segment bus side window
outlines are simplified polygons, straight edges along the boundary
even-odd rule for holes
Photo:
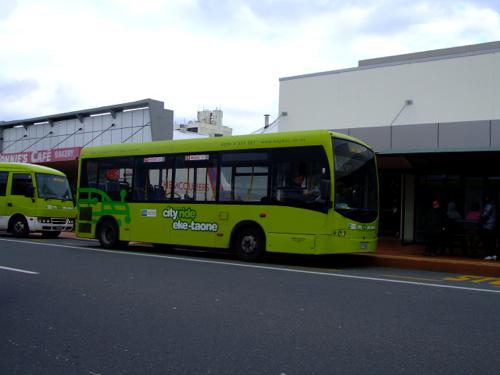
[[[32,196],[34,187],[31,174],[21,173],[14,173],[13,176],[11,191],[11,194],[13,195]]]
[[[194,194],[194,168],[181,168],[177,167],[175,171],[174,192],[174,199],[179,200],[189,200],[193,198]]]
[[[216,197],[217,169],[216,163],[217,159],[217,155],[212,153],[199,154],[195,153],[176,156],[175,165],[174,200],[192,200],[198,202],[211,202],[215,201]]]
[[[229,151],[221,153],[221,172],[219,188],[219,201],[260,202],[267,201],[269,196],[268,191],[269,169],[269,152],[265,150],[250,150],[246,151]]]
[[[231,201],[233,198],[232,181],[233,171],[233,167],[220,167],[220,173],[219,196],[219,201]]]
[[[0,196],[5,196],[6,194],[7,180],[8,176],[8,172],[0,172]]]
[[[97,186],[106,193],[111,200],[116,201],[122,201],[122,192],[125,191],[125,201],[130,201],[132,198],[132,184],[134,167],[133,164],[133,159],[130,157],[121,157],[119,158],[110,158],[100,159],[98,165],[98,175]]]
[[[313,209],[319,209],[323,210],[325,205],[330,199],[330,176],[328,164],[324,150],[319,147],[303,147],[305,148],[281,149],[274,150],[274,171],[272,187],[272,199],[289,205],[306,206]]]
[[[202,167],[196,169],[196,186],[195,201],[215,201],[216,195],[217,167],[212,166],[208,168]]]
[[[268,196],[268,166],[240,166],[236,167],[222,167],[219,188],[219,201],[225,201],[252,202],[258,202],[265,201]]]
[[[259,202],[264,200],[267,198],[268,180],[268,166],[249,166],[247,167],[239,167],[235,168],[234,184],[233,188],[234,190],[235,200],[249,202]]]
[[[170,199],[170,193],[169,186],[171,186],[172,171],[171,164],[171,159],[166,156],[145,156],[145,157],[136,157],[136,159],[133,194],[135,201],[162,202]]]
[[[95,160],[85,160],[83,166],[82,171],[81,184],[80,182],[81,187],[96,188],[97,188],[97,161]]]

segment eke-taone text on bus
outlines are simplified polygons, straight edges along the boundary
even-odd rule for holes
[[[202,247],[234,250],[243,260],[256,260],[265,252],[274,252],[304,254],[327,254],[375,251],[377,241],[378,217],[378,187],[375,154],[369,147],[355,138],[324,130],[170,141],[90,147],[82,150],[80,161],[77,206],[77,236],[98,239],[102,247],[109,248],[123,247],[129,240],[182,247]]]
[[[73,198],[67,178],[63,173],[51,168],[37,165],[22,163],[8,163],[0,162],[0,230],[6,230],[18,237],[26,237],[32,232],[40,232],[43,237],[56,238],[63,231],[72,231],[76,214],[73,202]]]

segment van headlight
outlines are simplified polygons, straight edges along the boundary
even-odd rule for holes
[[[46,205],[46,209],[58,209],[58,207],[54,205]]]

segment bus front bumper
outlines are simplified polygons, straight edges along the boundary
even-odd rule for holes
[[[29,227],[31,232],[52,231],[72,231],[74,227],[74,219],[68,218],[62,218],[40,217],[29,217],[28,220]]]

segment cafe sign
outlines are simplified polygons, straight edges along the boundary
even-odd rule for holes
[[[34,163],[34,164],[41,163],[54,162],[75,160],[80,156],[81,147],[73,147],[71,148],[59,148],[48,150],[42,150],[26,152],[14,153],[10,153],[0,154],[0,161],[3,162]]]

